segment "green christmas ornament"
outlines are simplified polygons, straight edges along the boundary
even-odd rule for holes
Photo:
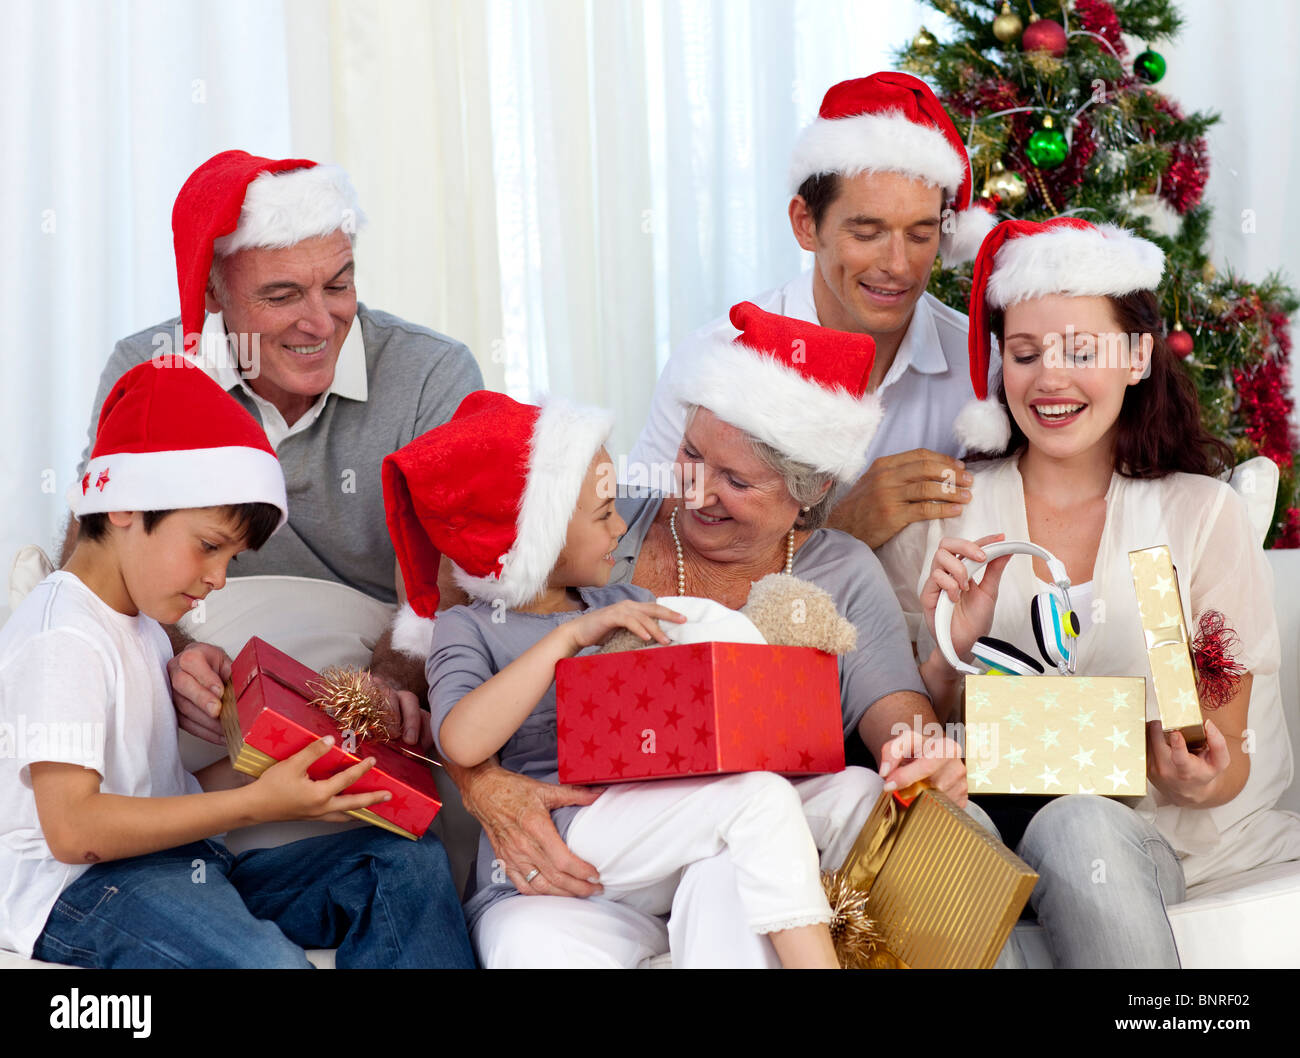
[[[1030,162],[1038,168],[1054,168],[1064,161],[1068,153],[1068,146],[1064,134],[1053,126],[1050,115],[1044,119],[1043,127],[1033,133],[1027,142],[1025,152]]]
[[[1156,83],[1166,74],[1166,61],[1160,54],[1151,49],[1147,49],[1134,58],[1133,67],[1134,74],[1147,83]]]

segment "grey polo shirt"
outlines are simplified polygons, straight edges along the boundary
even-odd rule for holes
[[[246,552],[230,567],[229,576],[273,574],[318,578],[345,584],[385,603],[395,604],[395,554],[387,529],[380,474],[382,458],[449,419],[465,395],[484,386],[480,370],[465,344],[394,316],[358,305],[357,320],[364,348],[367,396],[361,401],[330,392],[313,424],[281,439],[276,449],[285,477],[289,510],[287,523],[257,552]],[[177,317],[119,341],[102,373],[92,412],[88,442],[77,474],[80,478],[91,452],[100,409],[112,385],[129,369],[170,348],[180,322]],[[260,422],[263,418],[251,392],[236,381],[228,392]]]

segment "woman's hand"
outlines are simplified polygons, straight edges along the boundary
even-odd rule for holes
[[[950,737],[936,735],[924,737],[915,729],[909,728],[885,744],[880,751],[879,774],[885,781],[884,790],[902,789],[923,778],[947,796],[959,807],[964,807],[968,799],[967,774],[960,746]]]
[[[543,783],[502,768],[493,761],[471,769],[447,768],[460,790],[465,808],[480,822],[507,877],[522,895],[546,894],[585,897],[602,892],[595,867],[571,853],[557,831],[549,814],[553,809],[569,805],[591,805],[603,789]],[[525,880],[535,868],[538,873],[529,880]]]
[[[610,633],[619,628],[625,628],[646,642],[655,641],[663,645],[669,645],[670,641],[657,622],[662,620],[683,623],[687,620],[685,616],[656,603],[636,602],[628,600],[590,611],[561,626],[568,634],[575,651],[601,643]]]
[[[1214,796],[1216,781],[1228,768],[1231,762],[1231,752],[1223,735],[1211,719],[1204,720],[1206,743],[1198,751],[1192,752],[1181,734],[1176,731],[1166,733],[1158,720],[1147,723],[1147,773],[1150,780],[1173,804],[1184,806],[1202,806]]]
[[[989,632],[992,626],[1000,579],[1011,556],[1004,556],[989,562],[980,581],[976,584],[966,567],[962,557],[984,562],[986,555],[981,547],[1004,539],[1004,534],[993,534],[973,542],[958,538],[944,537],[933,559],[930,575],[921,593],[921,601],[931,635],[935,636],[935,614],[941,593],[946,593],[954,604],[951,632],[953,647],[959,658],[969,660],[975,641]]]

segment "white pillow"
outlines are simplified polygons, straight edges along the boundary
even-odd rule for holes
[[[1275,463],[1266,457],[1258,456],[1236,466],[1228,482],[1245,502],[1251,524],[1256,533],[1258,542],[1262,545],[1272,523],[1279,483],[1279,472]]]

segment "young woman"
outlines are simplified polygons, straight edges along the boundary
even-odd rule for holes
[[[922,675],[940,717],[959,719],[963,679],[933,646],[935,608],[941,592],[953,599],[952,639],[958,655],[969,661],[975,640],[987,634],[1031,650],[1030,602],[1051,583],[1043,561],[1022,555],[993,559],[977,582],[961,559],[984,560],[983,546],[999,539],[1033,541],[1063,560],[1082,631],[1075,648],[1078,675],[1147,676],[1147,796],[1134,803],[1076,793],[1049,800],[1006,799],[1036,808],[1021,837],[1003,834],[1042,876],[1031,899],[1059,966],[1178,966],[1178,955],[1164,907],[1184,900],[1187,886],[1268,863],[1300,858],[1300,817],[1272,808],[1292,777],[1292,762],[1278,686],[1279,649],[1270,570],[1238,497],[1220,478],[1232,465],[1228,447],[1204,431],[1193,386],[1164,344],[1155,290],[1164,268],[1159,248],[1119,228],[1060,218],[1044,224],[1004,221],[987,236],[975,265],[970,318],[971,372],[979,402],[961,415],[968,448],[999,457],[974,463],[973,499],[958,518],[912,526],[879,552],[916,636]],[[1170,546],[1191,634],[1204,613],[1218,611],[1240,639],[1236,662],[1245,672],[1228,702],[1212,710],[1202,701],[1207,741],[1196,751],[1159,724],[1127,553],[1161,543]],[[996,397],[987,399],[990,337],[999,339],[1003,376]]]

